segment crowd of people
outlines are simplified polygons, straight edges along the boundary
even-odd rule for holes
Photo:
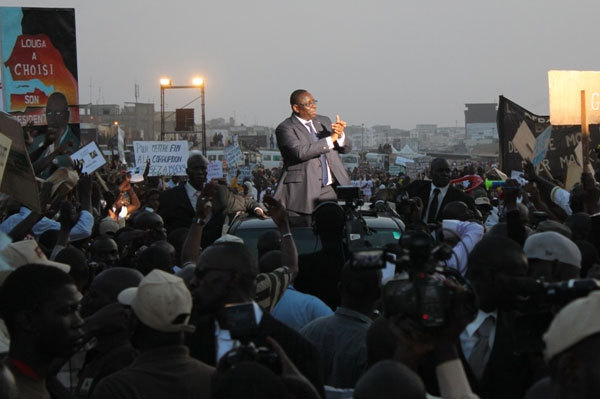
[[[589,172],[570,190],[539,175],[531,163],[525,163],[522,179],[510,179],[496,168],[452,167],[445,159],[433,159],[424,180],[393,176],[378,170],[350,171],[351,181],[362,188],[364,199],[376,211],[401,220],[404,230],[375,257],[361,263],[347,232],[349,217],[359,212],[330,200],[317,205],[310,216],[312,229],[320,244],[311,252],[299,254],[293,217],[273,195],[278,171],[257,170],[250,182],[206,181],[208,161],[199,151],[190,151],[185,177],[166,179],[148,176],[149,164],[143,174],[133,174],[114,161],[89,176],[68,161],[68,149],[79,146],[65,129],[63,98],[49,99],[49,128],[44,134],[27,138],[36,175],[40,178],[41,213],[7,196],[3,198],[0,246],[0,351],[3,355],[0,371],[0,398],[320,398],[418,399],[596,398],[600,391],[600,293],[595,278],[600,277],[599,186]],[[273,222],[252,247],[225,229],[241,214]],[[502,182],[486,189],[484,178]]]

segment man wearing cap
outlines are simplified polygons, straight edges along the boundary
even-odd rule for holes
[[[530,270],[529,275],[535,278],[542,278],[547,282],[554,282],[580,278],[581,262],[581,252],[575,243],[558,232],[549,231],[534,234],[528,237],[524,245],[524,251],[528,259]]]
[[[544,357],[550,367],[551,393],[548,397],[559,399],[597,399],[600,392],[600,317],[600,292],[596,291],[583,298],[577,299],[566,306],[555,316],[548,330],[543,336],[546,346]]]
[[[159,270],[153,270],[143,279],[138,287],[126,289],[119,294],[118,299],[121,304],[132,306],[132,344],[141,351],[139,356],[130,366],[103,379],[94,391],[92,398],[105,399],[115,398],[142,399],[165,398],[208,398],[210,394],[210,382],[214,369],[203,363],[190,357],[188,349],[183,344],[183,332],[194,332],[194,326],[188,324],[192,307],[192,297],[182,279]]]

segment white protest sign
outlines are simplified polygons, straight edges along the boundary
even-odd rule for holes
[[[151,163],[150,167],[149,176],[182,176],[186,175],[187,161],[189,154],[188,144],[187,141],[134,141],[133,144],[134,149],[135,165],[144,169],[146,162],[149,159]]]
[[[238,181],[243,181],[243,179],[247,178],[251,179],[252,178],[251,167],[249,166],[244,165],[244,166],[239,167],[240,174],[238,178]]]
[[[595,124],[600,123],[600,72],[594,71],[568,71],[552,70],[548,72],[549,96],[550,120],[552,125],[581,125],[581,91],[585,90],[586,94],[585,99],[585,107],[588,124]]]
[[[90,174],[106,164],[106,160],[103,155],[102,152],[94,141],[92,141],[81,148],[70,156],[73,161],[83,161],[82,173]]]
[[[224,149],[224,155],[228,166],[231,167],[235,166],[236,164],[237,163],[243,160],[243,154],[237,142],[236,141],[233,145],[229,146]]]
[[[221,161],[211,161],[213,162],[209,162],[207,169],[207,175],[206,179],[207,181],[211,181],[213,179],[221,179],[223,176],[223,165]]]
[[[515,180],[522,186],[526,185],[528,182],[527,180],[523,178],[523,172],[521,171],[512,170],[510,178]]]

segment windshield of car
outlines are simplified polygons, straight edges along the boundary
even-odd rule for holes
[[[294,240],[299,255],[314,253],[319,251],[322,247],[320,240],[314,233],[312,228],[306,227],[294,227],[292,229]],[[375,229],[371,228],[371,233],[366,238],[374,248],[381,248],[390,243],[397,243],[401,236],[401,229],[385,228],[381,228]],[[240,228],[231,233],[243,239],[247,247],[257,256],[257,243],[260,236],[265,232],[269,230],[277,230],[273,228],[258,228],[248,229]]]

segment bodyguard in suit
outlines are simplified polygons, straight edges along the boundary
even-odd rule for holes
[[[235,194],[226,187],[218,184],[205,185],[207,172],[208,160],[198,151],[191,151],[188,158],[186,172],[188,180],[185,184],[174,187],[161,193],[159,208],[157,212],[162,217],[168,233],[180,227],[189,228],[193,221],[198,198],[203,197],[211,198],[212,206],[212,214],[204,229],[202,246],[207,247],[216,239],[221,236],[223,224],[226,216],[240,211],[255,215],[262,218],[266,217],[264,210],[259,203],[250,198]]]
[[[276,128],[277,143],[283,158],[284,167],[274,195],[287,209],[301,215],[307,215],[312,213],[316,203],[327,200],[333,200],[337,199],[334,188],[338,185],[350,185],[350,180],[338,153],[349,153],[351,149],[351,143],[344,133],[345,122],[341,121],[338,116],[335,124],[326,116],[317,115],[317,102],[307,90],[295,90],[290,97],[290,102],[293,113]]]
[[[474,391],[483,399],[522,398],[528,388],[534,382],[533,377],[536,371],[526,354],[518,353],[515,338],[514,314],[511,310],[516,296],[506,290],[507,279],[525,276],[528,268],[527,259],[521,248],[516,242],[504,237],[488,237],[482,239],[474,248],[469,256],[467,276],[471,283],[477,300],[478,312],[475,318],[460,335],[460,353],[469,382]]]
[[[435,223],[442,221],[442,211],[448,203],[456,201],[461,201],[468,205],[471,210],[475,210],[474,200],[469,196],[463,192],[449,185],[450,179],[450,166],[447,160],[441,158],[437,158],[431,161],[430,170],[430,175],[431,181],[423,180],[417,180],[412,182],[407,189],[410,197],[419,197],[423,203],[422,218],[423,222],[428,223]]]

